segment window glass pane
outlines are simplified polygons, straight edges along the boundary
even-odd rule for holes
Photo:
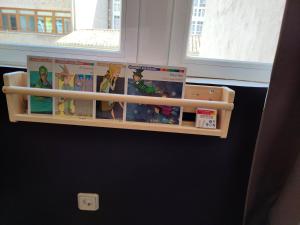
[[[28,19],[28,31],[30,32],[34,32],[35,30],[35,21],[34,16],[29,16]]]
[[[70,19],[65,18],[64,21],[64,32],[66,33],[70,33],[71,29],[71,24]]]
[[[7,15],[4,15],[3,13],[2,18],[2,29],[4,30],[8,30],[8,22]]]
[[[20,16],[20,25],[21,31],[26,32],[27,30],[26,16]]]
[[[46,32],[48,33],[52,33],[52,17],[46,17]]]
[[[200,7],[205,7],[206,5],[206,0],[200,0]]]
[[[60,34],[64,33],[63,32],[62,22],[62,18],[57,18],[56,21],[56,32]]]
[[[198,6],[199,2],[199,0],[194,0],[193,2],[193,6],[196,7]]]
[[[120,16],[114,16],[113,21],[113,29],[120,29]]]
[[[89,48],[110,51],[120,51],[122,12],[122,0],[94,0],[90,1],[84,0],[59,0],[51,1],[23,0],[5,1],[5,9],[0,0],[0,10],[5,10],[11,13],[14,12],[14,17],[7,17],[7,23],[1,26],[3,30],[7,29],[16,31],[27,32],[26,36],[17,32],[13,32],[9,33],[5,32],[0,32],[0,44],[11,44],[34,45],[52,47],[50,46]],[[61,34],[59,35],[51,35],[53,34]]]
[[[15,15],[10,15],[10,26],[11,30],[17,30],[17,26],[16,17]]]
[[[187,54],[188,57],[195,57],[199,58],[228,60],[254,62],[269,63],[273,62],[277,46],[284,8],[286,0],[274,0],[271,8],[268,0],[238,1],[231,1],[228,5],[228,1],[210,0],[193,0],[193,6],[190,25],[190,29],[188,41]]]
[[[45,32],[45,28],[44,17],[38,17],[38,32]]]

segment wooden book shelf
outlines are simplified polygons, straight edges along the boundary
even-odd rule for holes
[[[10,121],[15,122],[20,121],[59,124],[88,126],[127,129],[140,130],[189,134],[198,135],[218,136],[225,139],[227,136],[231,115],[234,105],[234,91],[226,87],[219,87],[195,85],[185,85],[185,95],[184,99],[165,98],[141,96],[124,95],[89,92],[71,91],[51,89],[44,89],[27,87],[27,72],[16,72],[4,74],[4,84],[3,91],[6,95]],[[106,119],[101,119],[70,117],[63,117],[52,115],[28,114],[27,111],[27,95],[50,97],[64,97],[73,99],[88,100],[98,100],[145,104],[177,106],[182,106],[184,113],[195,113],[197,107],[209,108],[218,110],[217,129],[204,129],[195,127],[195,121],[182,121],[182,125],[174,125],[155,123],[149,123],[121,121]]]

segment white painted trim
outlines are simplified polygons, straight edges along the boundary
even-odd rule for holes
[[[138,48],[138,58],[137,63],[143,64],[166,65],[168,64],[168,56],[169,54],[171,29],[173,9],[173,0],[141,0],[140,17],[139,33]]]
[[[263,88],[267,88],[269,87],[269,83],[256,82],[246,81],[233,80],[217,79],[205,78],[193,77],[189,77],[186,79],[186,83],[189,84],[211,85],[226,86],[248,87]]]
[[[211,78],[228,79],[248,81],[259,82],[269,82],[272,68],[272,64],[234,61],[227,60],[198,58],[194,57],[187,57],[186,54],[190,24],[192,5],[192,0],[188,0],[184,1],[180,0],[175,0],[172,30],[169,59],[168,64],[170,65],[183,66],[188,68],[187,75],[191,77],[200,77]]]
[[[123,0],[122,4],[121,33],[121,42],[120,51],[103,51],[96,49],[79,48],[67,47],[52,47],[28,45],[16,44],[0,44],[0,64],[3,65],[26,67],[26,63],[27,55],[45,56],[52,57],[69,58],[91,60],[116,61],[121,62],[125,62],[136,63],[138,35],[139,7],[140,0]]]

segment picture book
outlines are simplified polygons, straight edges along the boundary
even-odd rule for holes
[[[195,122],[196,127],[200,128],[215,129],[217,128],[217,111],[216,109],[212,109],[202,108],[198,107],[196,111],[196,124]]]
[[[57,89],[75,91],[86,91],[93,92],[93,87],[94,79],[93,81],[94,66],[94,62],[78,60],[62,59],[55,59],[55,65],[54,63],[55,73],[55,88]],[[91,117],[93,116],[93,100],[86,100],[70,99],[61,97],[59,98],[55,98],[55,115],[66,116]]]
[[[28,76],[28,86],[32,88],[38,88],[53,89],[53,59],[51,58],[44,57],[28,56],[27,60]],[[47,114],[53,114],[53,97],[32,96],[28,96],[28,113]]]
[[[167,98],[183,98],[185,79],[185,69],[186,68],[153,66],[130,64],[132,65],[127,65],[126,73],[127,83],[127,94],[130,95],[149,96]],[[155,123],[174,124],[180,124],[182,116],[182,107],[178,107],[161,105],[149,105],[128,103],[126,106],[126,121],[131,121]]]
[[[97,62],[95,66],[96,84],[95,82],[97,92],[117,94],[124,94],[125,86],[125,76],[126,64],[114,63]],[[123,120],[124,116],[124,103],[120,102],[106,101],[96,101],[96,118],[109,119]]]

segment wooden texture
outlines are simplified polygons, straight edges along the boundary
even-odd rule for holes
[[[230,110],[233,108],[233,104],[220,101],[211,101],[203,100],[187,99],[165,98],[158,97],[138,96],[130,95],[114,94],[102,93],[90,92],[70,91],[66,90],[46,89],[36,88],[22,87],[12,86],[8,87],[3,87],[3,92],[7,94],[14,94],[29,95],[49,97],[63,97],[72,99],[89,100],[115,101],[142,104],[163,105],[176,106],[199,107],[205,107],[214,109],[218,109],[220,108]]]
[[[15,117],[16,113],[25,113],[26,107],[27,107],[25,99],[23,95],[10,94],[6,94],[7,103],[9,114],[9,118],[11,122],[16,122]],[[14,73],[4,74],[3,78],[4,80],[4,85],[7,86],[26,86],[27,84],[27,77],[26,73],[22,72],[16,72]]]
[[[27,87],[27,73],[21,72],[14,72],[16,73],[5,74],[3,92],[6,94],[10,121],[15,122],[20,121],[59,124],[89,126],[127,129],[144,130],[164,132],[181,133],[200,135],[218,136],[223,138],[227,137],[231,114],[234,104],[234,91],[226,87],[215,87],[195,85],[185,85],[185,99],[164,98],[143,96],[137,96],[88,92],[72,91],[49,89],[31,88]],[[195,113],[195,109],[198,107],[217,109],[219,114],[217,129],[204,129],[195,127],[195,122],[191,121],[182,121],[182,125],[174,125],[154,123],[148,123],[121,121],[114,120],[56,116],[50,115],[28,114],[26,112],[27,105],[25,100],[28,95],[32,95],[50,97],[62,97],[75,99],[88,100],[116,101],[132,103],[145,104],[161,105],[180,106],[184,108],[184,112]]]
[[[230,121],[232,110],[222,109],[220,114],[219,115],[219,126],[222,132],[221,135],[222,138],[226,138],[227,137]],[[229,103],[233,103],[234,99],[235,93],[234,91],[226,87],[223,87],[223,91],[222,100]]]
[[[176,133],[180,133],[185,134],[183,133],[198,135],[221,136],[221,130],[217,129],[200,129],[195,127],[192,122],[185,122],[181,125],[174,125],[153,123],[133,122],[122,121],[102,119],[91,119],[83,118],[65,117],[46,115],[39,115],[29,114],[31,115],[23,114],[16,114],[15,117],[17,121],[33,122],[46,123],[56,124],[75,125],[85,126],[100,127],[113,128],[128,129],[150,131],[167,132]]]
[[[217,101],[218,102],[222,102],[222,97],[223,89],[222,87],[202,86],[199,89],[199,85],[186,85],[185,87],[185,91],[184,98],[186,99],[203,100],[207,102]],[[195,113],[197,107],[199,107],[199,105],[192,107],[184,107],[184,112],[193,113]],[[218,108],[214,108],[214,109],[218,109],[221,107],[216,107]],[[207,107],[205,106],[200,106],[203,107]],[[232,106],[233,108],[233,103]],[[213,107],[208,107],[211,108]]]

